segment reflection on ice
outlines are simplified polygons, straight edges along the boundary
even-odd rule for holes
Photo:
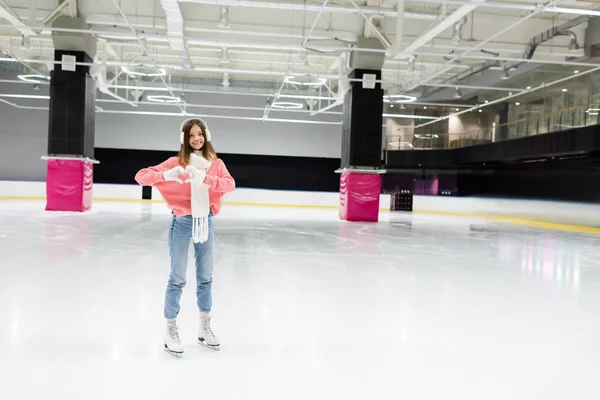
[[[40,202],[0,202],[0,321],[0,369],[3,397],[12,399],[45,397],[75,399],[136,398],[155,399],[199,393],[206,398],[282,399],[330,398],[491,399],[590,399],[596,397],[600,328],[600,265],[597,236],[536,229],[467,218],[381,213],[381,223],[348,223],[337,220],[337,210],[228,207],[215,219],[216,247],[213,326],[222,343],[220,353],[204,350],[195,344],[197,321],[192,263],[182,301],[180,325],[186,353],[179,361],[162,352],[162,310],[169,265],[166,237],[170,216],[162,204],[96,203],[91,213],[45,213]]]

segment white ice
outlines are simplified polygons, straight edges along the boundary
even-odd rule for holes
[[[95,203],[93,211],[84,214],[44,212],[42,202],[1,201],[0,206],[0,399],[25,399],[380,399],[579,400],[600,398],[600,245],[599,236],[543,230],[465,218],[383,213],[379,224],[339,222],[335,210],[275,209],[229,206],[215,220],[217,257],[214,275],[213,329],[222,342],[220,353],[196,345],[197,317],[193,271],[191,262],[179,322],[186,351],[181,360],[162,351],[164,293],[170,267],[166,239],[170,216],[162,204]]]

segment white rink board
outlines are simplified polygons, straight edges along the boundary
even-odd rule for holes
[[[553,201],[525,200],[464,197],[424,196],[415,195],[412,210],[419,212],[439,212],[444,213],[490,215],[519,217],[552,222],[579,224],[589,226],[600,226],[600,204],[580,203]],[[334,192],[317,192],[285,191],[238,188],[233,192],[224,196],[223,202],[227,204],[289,206],[334,208],[339,206],[339,194]],[[93,198],[97,200],[109,199],[120,200],[142,200],[142,186],[135,185],[94,184]],[[45,182],[0,181],[0,198],[6,197],[39,198],[45,197]],[[390,210],[390,195],[382,194],[380,198],[380,210]],[[153,187],[152,192],[152,200],[163,200],[159,192]]]
[[[489,215],[518,217],[551,222],[577,224],[589,226],[600,226],[600,204],[534,200],[481,198],[473,197],[416,196],[415,196],[413,198],[413,211]]]
[[[270,190],[238,188],[234,192],[224,195],[223,202],[229,203],[240,203],[246,205],[299,206],[308,207],[339,207],[339,192],[314,192]],[[93,191],[93,198],[97,200],[105,199],[124,200],[142,200],[142,187],[137,185],[100,184],[95,183]],[[0,197],[45,197],[45,182],[30,182],[0,181]],[[380,209],[389,210],[390,204],[390,196],[383,193],[380,197]],[[152,188],[152,200],[162,200],[160,193],[157,189]]]

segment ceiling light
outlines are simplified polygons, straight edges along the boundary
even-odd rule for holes
[[[456,108],[456,111],[459,111],[459,108]]]
[[[408,64],[408,68],[410,72],[414,72],[415,68],[415,64],[416,56],[412,55],[409,58]]]
[[[462,96],[461,92],[459,88],[458,89],[457,87],[456,92],[454,96],[454,98],[462,98]]]
[[[230,85],[229,77],[229,73],[225,72],[223,75],[223,79],[221,85],[225,87],[229,87]]]
[[[576,36],[573,36],[570,41],[568,48],[569,51],[575,51],[579,49],[579,44],[578,44]]]
[[[501,77],[502,80],[506,80],[510,78],[510,77],[507,70],[505,70],[507,69],[503,70],[503,73]]]
[[[149,95],[151,96],[147,96],[147,100],[152,102],[163,103],[178,103],[182,100],[178,97],[163,95]]]
[[[482,113],[482,110],[480,108],[479,113]]]
[[[488,102],[489,104],[489,100],[485,100],[486,105]]]
[[[397,95],[385,95],[384,98],[384,102],[388,103],[393,101],[395,103],[407,103],[416,101],[417,97],[406,95],[399,94]]]
[[[122,66],[121,68],[123,72],[127,73],[127,74],[135,76],[150,77],[154,77],[165,76],[166,74],[166,70],[162,68],[158,68],[158,72],[154,73],[144,73],[136,71],[132,71],[125,66]]]
[[[409,147],[414,148],[413,144],[409,142],[403,142],[397,141],[399,142],[390,142],[389,145],[392,146],[405,146]]]
[[[574,74],[578,74],[579,72],[579,70],[575,70],[574,73]]]
[[[33,83],[37,83],[37,84],[41,83],[45,80],[49,81],[51,77],[47,76],[34,74],[29,74],[31,75],[18,75],[18,78],[26,82]]]
[[[291,76],[286,76],[285,81],[286,83],[304,86],[321,86],[325,84],[327,80],[326,78],[319,78],[311,76],[297,76],[289,75]]]
[[[220,64],[226,65],[230,63],[228,53],[228,49],[227,47],[223,47],[222,52],[222,56],[220,60]]]
[[[220,11],[220,21],[218,25],[219,28],[225,29],[229,28],[229,24],[228,7],[226,6],[221,6]]]
[[[600,109],[598,108],[591,108],[587,110],[586,109],[586,113],[590,114],[591,115],[599,115],[599,113]]]
[[[383,114],[381,115],[385,118],[399,118],[416,119],[437,120],[439,117],[421,115],[403,114]]]
[[[569,90],[567,88],[563,88],[562,91],[562,92],[566,92]]]
[[[424,106],[425,111],[427,108],[427,106]]]
[[[438,138],[440,137],[436,134],[414,134],[414,137],[418,139],[427,139]]]
[[[519,106],[520,104],[520,102],[516,102],[515,105]]]
[[[349,47],[356,44],[358,42],[353,39],[348,39],[333,37],[335,38],[314,39],[310,39],[306,40],[303,47],[307,50],[310,50],[318,52],[325,53],[337,52],[339,47]]]
[[[528,91],[530,88],[531,90],[531,86],[527,86]]]
[[[272,108],[283,109],[301,109],[304,105],[300,103],[290,102],[273,102],[271,106]]]

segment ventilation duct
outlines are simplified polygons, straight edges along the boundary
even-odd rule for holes
[[[91,33],[75,32],[70,30],[80,30],[84,31],[90,29],[90,25],[87,24],[84,19],[80,17],[75,18],[64,16],[60,16],[52,24],[52,28],[59,28],[66,29],[66,31],[54,31],[52,37],[54,48],[59,50],[76,51],[81,51],[86,53],[90,58],[94,59],[97,51],[97,40]]]
[[[170,48],[178,52],[182,60],[183,64],[186,68],[192,68],[191,61],[188,52],[187,45],[184,39],[183,19],[178,0],[161,0],[160,3],[166,16],[167,22],[167,32]]]
[[[349,59],[350,70],[359,69],[382,70],[385,60],[385,53],[363,52],[351,51]],[[357,42],[357,46],[355,47],[361,48],[378,49],[382,50],[385,48],[379,39],[360,37]]]
[[[518,62],[508,63],[491,60],[475,66],[441,83],[444,84],[459,84],[475,86],[486,86],[491,87],[505,81],[516,74],[520,75],[540,68],[540,64]],[[577,38],[572,28],[583,23],[590,21],[586,35],[586,51],[600,54],[600,21],[595,21],[600,18],[593,18],[589,16],[581,16],[559,26],[551,28],[531,39],[522,55],[522,59],[531,59],[539,45],[558,36],[571,36],[570,48],[575,46],[571,43],[577,43]],[[425,87],[418,97],[422,101],[444,101],[454,98],[454,90],[443,87]],[[477,95],[478,89],[463,89],[462,98],[467,99]],[[593,32],[589,32],[593,22]],[[510,75],[507,71],[517,72]],[[595,39],[588,41],[588,36]],[[587,48],[590,43],[595,43],[590,45],[591,49]]]

